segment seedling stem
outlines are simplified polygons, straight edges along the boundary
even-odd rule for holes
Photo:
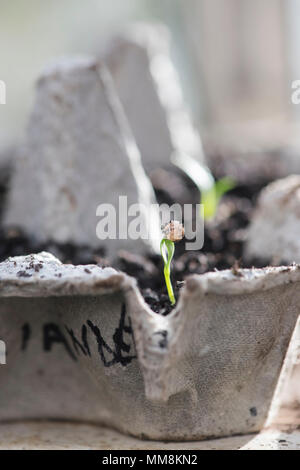
[[[161,242],[160,247],[161,253],[164,263],[164,274],[168,295],[172,306],[175,305],[175,298],[170,275],[170,267],[172,259],[174,254],[175,248],[174,242],[170,240],[164,238]]]

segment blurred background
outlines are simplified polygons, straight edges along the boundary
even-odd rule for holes
[[[7,86],[7,104],[0,106],[0,149],[15,143],[22,138],[33,99],[34,82],[44,65],[57,56],[82,53],[99,54],[109,36],[134,21],[159,21],[168,24],[172,34],[172,55],[182,82],[185,97],[195,122],[203,135],[226,134],[230,128],[231,135],[238,139],[238,134],[247,128],[250,136],[255,135],[256,140],[260,134],[269,139],[298,139],[297,133],[289,131],[299,123],[300,107],[291,103],[291,85],[293,80],[300,79],[300,56],[297,50],[300,37],[300,2],[296,0],[109,0],[91,0],[84,2],[77,0],[53,0],[47,3],[36,0],[19,0],[15,2],[0,0],[0,79],[5,81]]]

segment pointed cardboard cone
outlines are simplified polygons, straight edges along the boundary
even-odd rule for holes
[[[113,255],[120,248],[131,248],[138,252],[144,251],[147,247],[158,252],[160,239],[158,214],[152,205],[155,201],[152,187],[143,170],[138,151],[119,101],[116,95],[107,69],[92,58],[67,58],[56,62],[44,72],[37,84],[36,99],[28,130],[27,143],[22,156],[18,161],[16,171],[13,178],[5,220],[6,226],[17,225],[40,241],[50,240],[106,247],[109,255]],[[128,214],[126,209],[119,208],[119,196],[125,197],[127,205],[139,204],[142,224],[146,234],[145,239],[134,240],[127,235]],[[119,231],[114,237],[112,232],[109,238],[105,238],[105,227],[99,227],[99,222],[107,217],[110,213],[111,231],[115,225]],[[104,204],[110,205],[105,210]],[[99,212],[99,204],[102,208]]]
[[[294,429],[298,429],[300,424],[300,315],[299,317],[286,356],[279,381],[276,390],[266,426],[270,429],[275,429],[288,432]]]
[[[170,315],[163,317],[152,312],[144,302],[133,279],[110,268],[102,269],[97,266],[81,266],[63,265],[51,255],[41,254],[10,259],[0,265],[0,312],[1,320],[0,335],[10,349],[12,344],[17,345],[16,352],[0,370],[0,417],[2,421],[28,419],[71,419],[101,423],[135,436],[164,440],[194,440],[253,432],[261,429],[267,417],[280,371],[299,312],[300,267],[241,270],[237,274],[227,271],[192,276],[187,281],[177,306]]]
[[[201,138],[193,126],[184,102],[178,76],[170,57],[168,31],[164,26],[143,23],[131,26],[123,33],[112,39],[103,58],[106,62],[113,77],[114,83],[124,108],[141,154],[144,167],[148,172],[160,167],[170,166],[170,158],[173,152],[185,153],[199,160],[204,161]]]
[[[271,183],[262,190],[249,228],[247,236],[246,255],[250,258],[273,259],[278,263],[280,262],[285,263],[300,262],[300,240],[299,236],[300,228],[300,175],[292,175]]]

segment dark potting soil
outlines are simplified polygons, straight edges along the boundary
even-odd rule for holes
[[[256,199],[264,184],[238,185],[221,200],[214,222],[205,224],[204,235],[204,247],[198,251],[185,251],[185,239],[176,244],[174,258],[172,262],[172,280],[176,298],[180,289],[184,284],[184,279],[191,274],[202,274],[214,270],[231,269],[235,270],[239,267],[262,267],[270,264],[270,260],[252,260],[248,262],[244,261],[243,252],[246,228],[249,223]],[[118,258],[112,264],[105,256],[105,250],[101,248],[94,250],[87,246],[75,246],[69,243],[61,244],[50,242],[42,244],[27,236],[17,228],[4,229],[1,225],[1,217],[5,201],[6,189],[7,184],[0,181],[0,262],[11,256],[25,255],[42,251],[48,251],[65,263],[80,264],[97,264],[102,267],[114,265],[115,269],[119,269],[136,278],[145,300],[154,312],[165,315],[171,311],[171,306],[166,291],[163,273],[163,263],[161,257],[157,255],[142,256],[124,251],[120,252]],[[184,175],[175,171],[157,170],[151,176],[159,203],[199,203],[199,194],[197,188]]]

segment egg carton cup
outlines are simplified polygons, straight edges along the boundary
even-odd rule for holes
[[[111,268],[101,268],[95,265],[83,266],[65,265],[48,253],[11,258],[0,264],[0,339],[6,344],[6,364],[0,365],[0,422],[50,419],[96,423],[108,426],[128,435],[155,440],[195,440],[255,432],[262,429],[270,412],[272,400],[300,309],[300,266],[274,268],[230,270],[190,276],[186,281],[175,309],[167,317],[154,313],[144,301],[133,278]]]

